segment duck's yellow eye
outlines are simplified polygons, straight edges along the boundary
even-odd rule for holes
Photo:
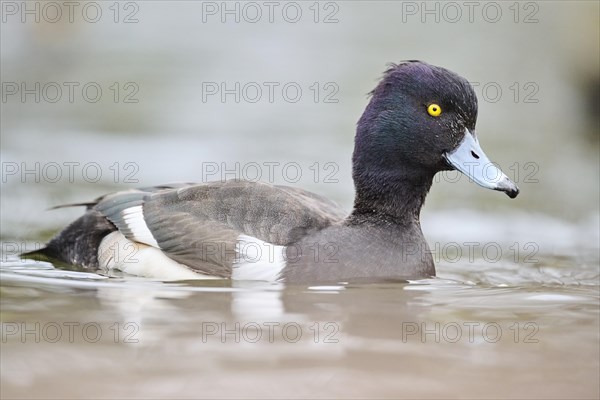
[[[427,109],[429,115],[436,117],[440,115],[442,111],[440,106],[437,104],[430,104]]]

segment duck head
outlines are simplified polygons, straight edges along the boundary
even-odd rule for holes
[[[353,157],[353,176],[357,192],[355,207],[366,204],[371,207],[376,196],[387,196],[414,199],[412,206],[419,209],[436,173],[446,170],[458,170],[483,187],[504,192],[512,199],[518,195],[519,189],[504,173],[489,160],[479,144],[475,129],[477,116],[477,99],[473,89],[467,80],[446,69],[418,61],[410,61],[389,67],[382,80],[371,93],[372,97],[358,124]],[[402,203],[399,198],[393,203]]]

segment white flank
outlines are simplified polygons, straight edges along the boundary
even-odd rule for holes
[[[127,226],[133,234],[135,241],[143,243],[158,248],[159,246],[148,227],[144,218],[142,206],[140,205],[122,210],[122,216]]]
[[[134,242],[128,239],[120,231],[115,231],[103,238],[98,249],[98,259],[100,268],[108,270],[115,269],[133,275],[163,280],[213,279],[222,279],[214,276],[201,274],[193,271],[184,265],[180,264],[166,256],[161,250],[141,243]]]
[[[286,264],[285,255],[285,246],[278,246],[263,241],[257,238],[246,235],[240,235],[237,240],[236,247],[236,259],[232,266],[232,280],[248,280],[275,281],[279,280],[279,276]]]

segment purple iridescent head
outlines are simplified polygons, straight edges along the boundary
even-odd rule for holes
[[[380,176],[391,182],[398,181],[427,182],[439,171],[456,169],[464,173],[481,186],[506,192],[512,198],[518,194],[518,189],[487,157],[479,145],[475,132],[477,113],[477,99],[473,89],[467,80],[448,70],[419,61],[407,61],[389,68],[380,82],[371,93],[371,100],[358,123],[353,160],[354,178],[357,186],[370,184],[374,176]]]

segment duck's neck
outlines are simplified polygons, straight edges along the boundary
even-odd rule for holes
[[[403,225],[419,223],[420,212],[433,181],[433,173],[416,172],[410,169],[400,170],[386,173],[381,171],[356,168],[353,174],[356,192],[353,210],[347,222],[359,223],[364,220],[383,219],[391,223]]]

